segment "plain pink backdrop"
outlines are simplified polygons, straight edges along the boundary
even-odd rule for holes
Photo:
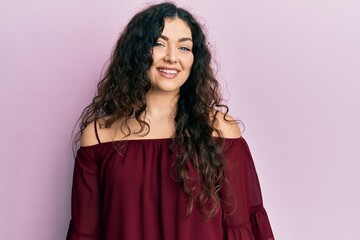
[[[283,0],[261,1],[197,1],[183,0],[181,5],[187,7],[197,15],[207,30],[219,67],[219,76],[233,116],[245,122],[246,130],[243,134],[250,145],[261,182],[265,204],[277,240],[328,239],[326,240],[357,239],[360,215],[360,89],[360,2],[356,0],[303,0],[291,1]],[[0,239],[12,240],[29,239],[64,240],[70,217],[70,197],[73,162],[69,140],[73,126],[81,111],[89,102],[93,96],[102,67],[108,58],[119,32],[137,10],[148,5],[142,1],[98,1],[0,0],[0,157]]]

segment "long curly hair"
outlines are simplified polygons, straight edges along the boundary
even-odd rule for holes
[[[115,121],[123,119],[120,129],[126,137],[132,134],[127,123],[130,118],[135,118],[142,128],[136,133],[146,135],[151,128],[142,116],[146,111],[147,104],[145,96],[150,88],[150,80],[147,73],[152,64],[152,48],[163,31],[165,18],[180,18],[190,27],[193,40],[193,50],[194,60],[190,74],[186,82],[181,86],[177,106],[175,121],[176,130],[172,139],[171,148],[177,153],[178,159],[173,167],[176,174],[174,178],[188,197],[189,202],[187,216],[191,214],[195,203],[208,220],[217,214],[222,202],[219,195],[220,189],[226,181],[224,176],[225,162],[222,153],[222,139],[213,137],[214,132],[221,136],[221,131],[215,127],[217,121],[215,114],[219,109],[224,112],[224,120],[229,108],[224,104],[219,91],[219,85],[212,67],[212,56],[204,33],[198,21],[186,10],[170,2],[153,5],[137,13],[130,21],[121,34],[115,46],[106,72],[97,86],[97,92],[90,105],[85,108],[79,119],[79,130],[74,139],[76,145],[79,141],[86,126],[97,118],[107,117],[99,127],[110,128]],[[190,175],[190,165],[195,169],[198,177],[194,180]]]

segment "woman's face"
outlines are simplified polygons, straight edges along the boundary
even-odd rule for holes
[[[173,19],[165,19],[164,29],[152,50],[153,63],[148,72],[148,76],[151,81],[151,90],[153,91],[171,93],[178,93],[181,87],[189,77],[194,58],[192,50],[193,45],[192,38],[192,34],[190,29],[186,22],[178,18]]]

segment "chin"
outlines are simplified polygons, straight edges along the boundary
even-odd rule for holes
[[[161,88],[155,87],[157,88],[152,88],[152,92],[162,93],[167,94],[173,93],[174,94],[178,94],[180,92],[180,88],[175,88],[165,87]]]
[[[156,92],[173,93],[178,93],[180,92],[180,88],[183,84],[184,83],[180,84],[179,82],[159,82],[159,84],[153,84],[151,87],[152,91]],[[169,81],[168,79],[167,81]]]

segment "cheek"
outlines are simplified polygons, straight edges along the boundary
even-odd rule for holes
[[[162,52],[162,50],[158,48],[154,48],[152,53],[153,65],[155,65],[159,60],[163,58],[165,54],[163,50]]]
[[[190,55],[183,58],[183,60],[184,67],[185,67],[189,70],[191,70],[194,60],[194,59],[193,55]]]
[[[190,71],[194,63],[194,57],[192,56],[189,60],[189,64],[188,67]]]
[[[153,76],[154,76],[157,70],[155,66],[153,66],[155,65],[151,66],[149,70],[147,71],[147,75],[151,81],[152,79],[153,81]]]

